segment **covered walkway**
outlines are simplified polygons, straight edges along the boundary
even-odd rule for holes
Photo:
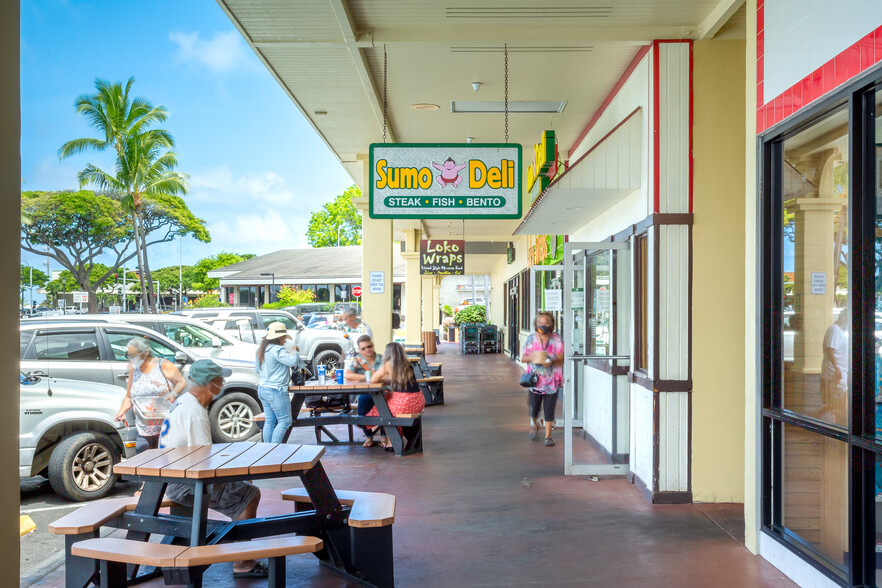
[[[390,492],[399,497],[395,529],[396,585],[407,587],[564,585],[569,586],[788,586],[792,583],[768,562],[749,553],[740,542],[743,526],[741,506],[720,504],[665,506],[649,505],[638,489],[621,478],[594,482],[582,476],[562,476],[563,444],[550,448],[527,438],[524,393],[517,385],[518,367],[504,355],[459,355],[458,346],[445,344],[434,359],[444,364],[446,406],[428,407],[424,421],[425,453],[400,459],[379,449],[345,446],[328,448],[323,463],[336,488]],[[288,586],[341,587],[353,585],[320,568],[315,558],[303,556],[288,559]],[[288,512],[292,505],[280,501],[277,492],[291,484],[282,481],[262,482],[261,516]],[[266,585],[264,580],[232,581],[230,564],[214,566],[205,577],[207,587]],[[63,587],[63,567],[36,585]],[[298,431],[296,442],[312,442],[311,431]],[[163,586],[161,579],[144,585]]]

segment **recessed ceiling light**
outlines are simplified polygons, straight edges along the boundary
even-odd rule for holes
[[[314,113],[314,115],[321,116],[326,115],[329,113],[325,110],[315,110]]]
[[[410,105],[413,110],[428,111],[439,110],[440,106],[435,104],[425,103],[418,103]]]
[[[568,207],[564,210],[576,211],[574,210],[580,210],[583,208],[581,207],[575,206],[577,207]]]

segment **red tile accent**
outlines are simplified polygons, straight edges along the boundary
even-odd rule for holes
[[[763,83],[761,80],[757,85],[757,108],[760,108],[763,104]]]
[[[860,49],[860,71],[866,70],[875,63],[874,56],[875,44],[874,33],[870,33],[858,42]]]
[[[801,82],[793,86],[791,95],[792,99],[792,104],[793,108],[792,112],[795,112],[801,109],[805,103],[803,100],[802,92],[803,88]]]
[[[882,27],[876,29],[873,34],[875,42],[874,63],[882,60]]]
[[[764,35],[760,34],[757,39],[757,59],[760,60],[764,55]]]
[[[757,27],[758,31],[764,31],[764,5],[760,4],[757,8]]]
[[[854,44],[845,51],[847,79],[850,79],[858,75],[862,71],[861,66],[861,41]]]
[[[806,105],[814,100],[813,91],[813,86],[812,79],[808,76],[802,80],[802,105]]]
[[[825,94],[831,90],[836,86],[835,77],[834,59],[824,64],[821,69],[821,83],[822,93]]]
[[[757,111],[757,134],[761,133],[766,128],[765,121],[765,110],[766,109],[762,108]]]
[[[764,79],[764,60],[760,58],[757,62],[757,80],[759,81],[763,81]]]

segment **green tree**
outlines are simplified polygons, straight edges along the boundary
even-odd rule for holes
[[[315,300],[316,296],[315,292],[311,290],[301,290],[297,289],[292,286],[286,285],[281,288],[278,294],[276,302],[264,304],[262,308],[274,309],[278,309],[311,302]]]
[[[202,308],[225,307],[231,306],[229,304],[219,301],[217,293],[206,293],[199,297],[192,305],[196,308]]]
[[[60,159],[92,150],[101,151],[112,149],[116,152],[115,174],[111,174],[89,163],[77,176],[81,187],[91,185],[123,195],[123,207],[131,218],[142,290],[147,292],[151,311],[156,312],[154,292],[150,275],[143,215],[144,202],[153,196],[185,194],[187,190],[187,176],[174,170],[178,163],[176,154],[171,151],[174,141],[169,131],[151,127],[167,120],[167,112],[163,106],[154,107],[149,101],[141,97],[129,98],[134,79],[130,77],[124,88],[121,82],[112,83],[99,79],[95,80],[96,94],[82,95],[75,101],[76,109],[102,137],[76,139],[63,144],[58,153]],[[143,281],[147,277],[146,289]]]
[[[214,256],[201,259],[195,264],[193,268],[194,272],[192,285],[196,289],[204,291],[219,288],[219,280],[215,278],[208,278],[207,273],[212,270],[244,261],[256,256],[253,254],[242,254],[223,252]]]
[[[353,245],[360,245],[362,241],[362,220],[361,215],[352,203],[352,198],[360,197],[363,193],[358,186],[353,185],[340,194],[332,202],[324,204],[321,209],[312,213],[306,234],[308,242],[314,247],[327,247]]]
[[[27,265],[22,264],[20,275],[20,302],[23,308],[25,300],[25,292],[29,291],[31,286],[40,287],[44,287],[48,281],[49,277],[45,272]]]
[[[159,292],[164,292],[178,299],[181,293],[181,287],[185,293],[193,288],[194,277],[196,274],[194,266],[170,266],[162,268],[153,271],[151,276]]]
[[[119,269],[138,254],[132,250],[132,229],[128,217],[120,201],[105,195],[83,190],[76,192],[23,192],[21,198],[21,215],[29,217],[29,222],[21,225],[21,250],[52,258],[70,272],[79,288],[94,295]],[[143,241],[146,246],[173,240],[177,235],[192,236],[200,240],[208,240],[208,234],[203,222],[192,214],[180,198],[173,196],[162,196],[145,207],[145,231]],[[93,270],[99,258],[111,260],[104,271],[97,279],[93,279]],[[90,312],[96,312],[95,297],[90,296]],[[135,280],[139,275],[129,272]]]

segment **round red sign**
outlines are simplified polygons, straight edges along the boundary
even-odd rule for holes
[[[362,293],[362,288],[359,286],[354,286],[352,289],[352,295],[356,297],[360,297]]]

